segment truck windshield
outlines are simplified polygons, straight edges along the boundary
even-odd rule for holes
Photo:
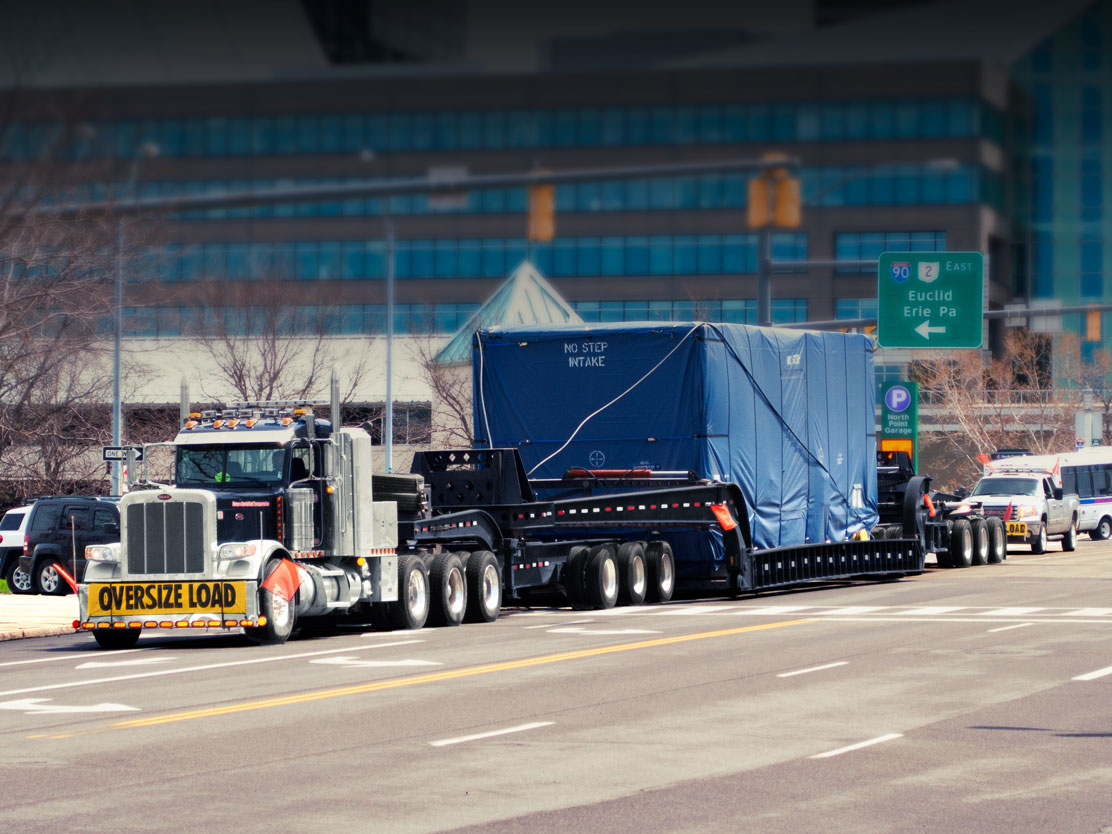
[[[1041,480],[1030,478],[1005,478],[987,478],[980,481],[973,491],[972,495],[1001,495],[1036,496],[1041,494]]]
[[[180,486],[232,486],[241,485],[278,484],[284,481],[288,452],[286,448],[255,446],[240,447],[222,445],[208,447],[200,446],[180,447],[177,456],[176,483]]]

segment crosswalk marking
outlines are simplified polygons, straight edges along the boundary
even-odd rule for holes
[[[665,605],[650,605],[635,607],[619,607],[601,611],[537,610],[528,613],[532,617],[556,618],[565,623],[564,617],[573,617],[577,623],[587,624],[601,617],[627,615],[682,617],[688,618],[706,616],[757,617],[806,616],[827,619],[847,618],[905,620],[928,618],[971,621],[996,619],[1000,620],[1033,619],[1043,622],[1083,621],[1096,623],[1105,622],[1112,623],[1112,608],[1060,608],[1025,606],[992,607],[956,606],[870,606],[748,605],[743,601],[724,604],[686,604],[682,602]],[[548,626],[528,626],[539,629]]]
[[[982,616],[997,617],[1014,617],[1027,616],[1034,613],[1047,610],[1041,607],[1006,607],[982,612]]]

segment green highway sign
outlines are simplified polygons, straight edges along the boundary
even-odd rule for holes
[[[907,348],[980,348],[982,344],[983,292],[983,254],[979,252],[887,252],[880,255],[878,263],[878,293],[877,336],[880,347]]]

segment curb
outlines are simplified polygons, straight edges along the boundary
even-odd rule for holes
[[[18,628],[0,631],[0,642],[25,638],[53,636],[60,636],[77,633],[71,625],[55,625],[53,626],[36,626],[24,628]]]

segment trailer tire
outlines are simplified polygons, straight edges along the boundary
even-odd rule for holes
[[[590,551],[587,546],[576,546],[571,548],[565,563],[563,583],[569,604],[576,609],[583,609],[588,607],[586,599],[586,585],[585,581],[587,562]]]
[[[1062,542],[1062,548],[1064,552],[1071,552],[1076,550],[1078,531],[1078,522],[1076,517],[1074,517],[1067,532],[1063,535]]]
[[[619,570],[614,547],[610,544],[601,544],[592,547],[589,554],[585,573],[586,589],[586,601],[590,609],[603,610],[613,608],[617,602],[619,594]]]
[[[993,564],[998,564],[1006,559],[1007,541],[1006,530],[1003,521],[999,518],[995,517],[991,517],[986,520],[988,526],[990,542],[989,555],[989,562]]]
[[[244,632],[249,639],[256,643],[264,645],[283,644],[292,634],[296,619],[296,605],[292,599],[287,601],[269,589],[260,587],[259,592],[259,614],[266,617],[265,625],[245,628]],[[262,573],[262,580],[266,580],[280,563],[280,559],[275,558],[268,561]]]
[[[477,551],[470,554],[465,566],[468,598],[467,613],[464,619],[468,622],[494,622],[499,616],[502,599],[502,578],[497,559],[492,551]]]
[[[1046,520],[1042,518],[1038,535],[1031,539],[1031,552],[1036,555],[1045,553],[1047,548],[1047,543]]]
[[[985,565],[989,563],[990,540],[988,528],[984,519],[980,518],[974,518],[969,520],[973,541],[973,565]]]
[[[648,587],[647,569],[644,548],[640,542],[625,542],[619,546],[617,553],[617,561],[619,581],[618,603],[624,605],[642,605],[646,598]]]
[[[142,629],[129,629],[123,630],[93,630],[93,637],[100,648],[108,650],[120,650],[133,648],[137,643]]]
[[[430,602],[428,620],[429,625],[454,627],[462,623],[467,607],[467,586],[462,559],[457,553],[451,552],[434,556],[429,567]]]
[[[399,599],[389,604],[390,622],[395,629],[416,630],[422,628],[428,619],[429,609],[429,580],[427,568],[423,559],[418,554],[403,554],[398,557],[398,587]]]
[[[965,568],[971,566],[973,562],[973,553],[974,547],[972,529],[970,523],[967,519],[959,519],[954,521],[950,536],[949,561],[951,566],[955,568]]]
[[[657,540],[646,544],[645,551],[648,579],[647,598],[648,602],[668,602],[674,593],[676,576],[674,555],[670,546],[667,542]]]
[[[1103,516],[1099,521],[1096,527],[1088,533],[1092,540],[1108,540],[1112,535],[1112,519],[1108,516]]]

